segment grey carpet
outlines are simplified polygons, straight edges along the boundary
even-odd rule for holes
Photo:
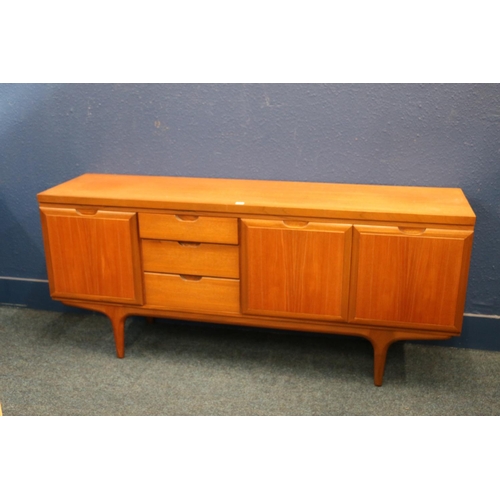
[[[373,365],[371,344],[362,339],[332,335],[312,335],[225,326],[163,321],[150,325],[142,318],[129,318],[126,325],[126,358],[116,359],[109,319],[97,314],[68,314],[0,306],[0,395],[4,416],[41,415],[394,415],[500,415],[500,353],[407,343],[397,343],[390,347],[383,387],[373,386]]]

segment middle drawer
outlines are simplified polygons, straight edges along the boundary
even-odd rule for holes
[[[147,240],[142,240],[143,270],[147,272],[158,272],[174,274],[184,274],[213,277],[239,278],[239,246],[201,243],[193,243],[157,240]]]

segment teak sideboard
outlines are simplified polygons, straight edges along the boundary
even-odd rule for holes
[[[374,383],[381,386],[388,347],[397,340],[447,339],[461,332],[475,220],[475,215],[460,188],[409,187],[99,174],[86,174],[38,194],[51,297],[63,303],[104,313],[111,319],[118,358],[124,357],[124,318],[133,315],[360,336],[370,340],[374,349]]]

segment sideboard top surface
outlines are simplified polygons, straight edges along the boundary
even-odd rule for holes
[[[475,215],[461,189],[453,188],[365,185],[230,179],[145,176],[87,173],[38,194],[38,201],[42,203],[92,205],[120,207],[181,210],[263,215],[367,219],[371,220],[474,225]]]

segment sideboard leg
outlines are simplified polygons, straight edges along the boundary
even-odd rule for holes
[[[381,386],[383,381],[388,348],[395,340],[393,335],[390,332],[372,331],[370,333],[370,338],[374,351],[374,384],[377,386]]]
[[[124,358],[125,352],[125,338],[124,331],[126,316],[120,307],[107,306],[103,312],[107,315],[110,320],[112,324],[117,356],[119,358]]]
[[[388,347],[388,345],[380,346],[379,344],[376,348],[374,345],[374,384],[377,386],[381,386],[383,382],[383,378],[384,374]]]
[[[148,324],[154,324],[155,322],[155,318],[153,317],[148,317],[150,316],[146,317],[146,320]]]
[[[108,317],[112,324],[117,356],[119,358],[123,358],[125,353],[124,332],[125,320],[130,314],[130,312],[126,306],[118,306],[80,301],[64,300],[63,303],[69,306],[82,308],[102,313]]]
[[[124,358],[125,352],[125,337],[124,333],[125,319],[126,319],[123,315],[115,314],[111,319],[112,323],[115,342],[117,357],[120,358]]]
[[[374,350],[374,384],[381,387],[383,379],[388,348],[393,343],[397,341],[412,340],[444,340],[449,339],[452,335],[439,335],[416,332],[412,333],[386,330],[371,330],[367,336],[371,342]]]

